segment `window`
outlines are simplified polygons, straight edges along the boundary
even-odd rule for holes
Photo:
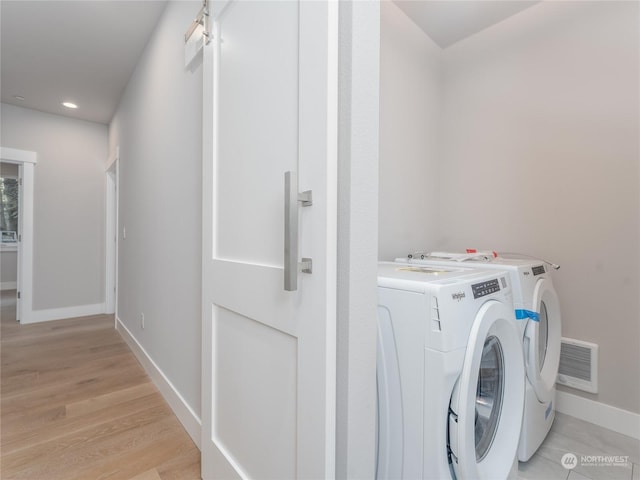
[[[19,194],[18,179],[10,177],[0,177],[0,230],[2,232],[2,242],[11,242],[11,239],[16,238],[18,230]],[[13,232],[11,233],[5,233],[6,232]]]

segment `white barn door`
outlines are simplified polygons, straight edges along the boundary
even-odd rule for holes
[[[205,88],[203,226],[203,333],[202,475],[204,479],[230,478],[281,479],[334,477],[335,468],[335,389],[337,94],[337,2],[287,0],[283,1],[231,1],[212,7],[212,41],[204,50]],[[288,255],[294,255],[286,291],[285,243]],[[303,257],[312,259],[311,273],[304,273],[298,264]],[[297,193],[311,190],[311,205],[305,206],[307,196]],[[285,172],[291,191],[285,192]],[[292,202],[285,208],[287,195]]]

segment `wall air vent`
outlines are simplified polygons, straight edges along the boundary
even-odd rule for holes
[[[597,374],[598,352],[598,345],[590,343],[562,337],[561,342],[561,349],[559,371],[557,383],[563,385],[591,393],[598,393],[598,378]]]

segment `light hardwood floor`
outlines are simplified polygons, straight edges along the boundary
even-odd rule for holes
[[[104,315],[40,323],[31,325],[21,325],[15,321],[15,305],[10,292],[3,292],[0,297],[1,341],[0,479],[5,480],[87,480],[108,479],[163,480],[176,479],[191,480],[200,478],[200,453],[120,336],[114,329],[113,315]]]

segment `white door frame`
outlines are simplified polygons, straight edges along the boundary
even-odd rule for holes
[[[337,356],[337,378],[336,479],[374,478],[376,462],[375,440],[376,430],[376,342],[378,234],[378,189],[380,5],[379,1],[340,1],[339,86],[338,235]]]
[[[106,204],[105,213],[106,215],[105,222],[105,313],[110,314],[115,314],[117,320],[118,277],[118,233],[119,189],[119,148],[116,148],[116,155],[114,160],[107,166],[105,178]]]
[[[37,152],[28,151],[4,147],[0,147],[0,161],[8,163],[18,164],[22,184],[20,200],[20,239],[18,249],[17,291],[19,292],[18,320],[24,324],[33,323],[33,232],[34,180],[35,166],[37,162]]]

